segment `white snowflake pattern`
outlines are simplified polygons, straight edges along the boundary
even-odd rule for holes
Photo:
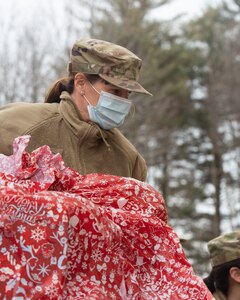
[[[91,257],[95,262],[100,261],[102,258],[103,253],[101,253],[99,249],[97,249],[93,251]]]
[[[20,225],[17,227],[17,231],[21,234],[25,232],[26,231],[26,227],[22,225]]]
[[[103,186],[108,184],[108,181],[104,179],[103,179],[101,180],[100,181],[100,182]]]
[[[116,293],[112,292],[110,294],[111,299],[115,300],[116,299],[117,299],[115,294]]]
[[[18,251],[18,247],[14,244],[10,246],[10,250],[12,253],[16,253]]]
[[[46,295],[48,295],[49,298],[52,299],[58,296],[58,287],[57,287],[53,284],[50,285],[45,287],[45,291]]]
[[[83,270],[87,269],[87,263],[85,262],[82,263],[82,268]]]
[[[172,277],[174,278],[178,276],[178,272],[176,270],[174,273],[173,271]]]
[[[112,261],[114,265],[115,264],[118,264],[119,260],[119,258],[117,257],[113,257]]]
[[[38,269],[39,271],[38,275],[40,276],[40,274],[43,278],[46,274],[48,277],[49,273],[49,270],[48,269],[49,265],[47,265],[45,266],[44,262],[41,266],[40,264]]]
[[[87,211],[87,210],[83,205],[80,210],[82,213],[86,213]]]
[[[45,233],[43,229],[42,231],[39,227],[35,228],[37,229],[31,230],[32,235],[31,233],[31,238],[37,241],[38,243],[40,240],[44,240],[45,236]]]

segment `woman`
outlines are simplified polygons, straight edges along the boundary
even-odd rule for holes
[[[146,165],[144,160],[135,148],[116,128],[122,125],[131,107],[131,102],[128,98],[130,92],[149,94],[137,81],[142,62],[137,56],[125,48],[105,41],[85,38],[75,42],[71,54],[68,68],[69,72],[69,77],[61,79],[55,83],[46,96],[45,103],[15,103],[0,108],[0,153],[7,155],[11,154],[11,146],[15,137],[27,134],[32,136],[27,150],[31,151],[43,145],[48,145],[54,153],[60,153],[66,165],[76,170],[82,174],[95,173],[102,173],[135,178],[142,181],[146,180]]]
[[[236,231],[234,232],[228,233],[218,237],[212,240],[208,243],[208,248],[210,255],[212,267],[212,271],[208,277],[203,280],[207,286],[217,300],[240,300],[240,231]]]

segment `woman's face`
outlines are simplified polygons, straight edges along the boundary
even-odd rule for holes
[[[88,122],[89,120],[88,105],[96,106],[99,100],[100,94],[103,91],[123,98],[128,99],[130,92],[126,90],[113,85],[107,82],[100,78],[96,80],[96,81],[92,83],[81,73],[77,73],[75,76],[74,85],[74,90],[71,96],[78,108],[84,121]]]
[[[100,94],[102,91],[107,92],[112,94],[123,98],[128,99],[130,92],[126,90],[113,85],[104,81],[105,80],[99,79],[94,83],[92,84],[89,82],[86,83],[87,87],[85,90],[85,95],[91,104],[91,105],[96,106],[98,102]]]

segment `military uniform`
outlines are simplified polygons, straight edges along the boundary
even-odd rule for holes
[[[61,94],[61,103],[18,103],[10,104],[0,108],[0,153],[7,155],[12,155],[12,142],[17,136],[28,135],[32,136],[26,151],[31,152],[37,148],[47,144],[53,153],[60,153],[66,165],[76,170],[83,175],[91,173],[101,173],[134,178],[145,182],[147,171],[146,163],[143,158],[136,149],[122,134],[117,128],[109,130],[103,130],[96,124],[91,122],[89,123],[83,121],[76,106],[67,92]]]
[[[82,174],[95,173],[102,173],[135,178],[142,181],[146,179],[147,168],[144,160],[135,148],[121,133],[118,129],[104,130],[95,123],[91,122],[85,122],[82,118],[81,114],[72,98],[70,94],[65,91],[59,96],[59,101],[52,101],[48,99],[47,103],[15,103],[0,108],[0,152],[7,155],[11,154],[12,143],[15,137],[26,134],[32,135],[27,151],[31,151],[41,146],[46,145],[50,146],[52,151],[61,153],[64,161],[67,165],[77,170]],[[126,48],[105,41],[87,38],[76,41],[71,51],[68,67],[70,75],[80,72],[84,74],[96,74],[109,83],[121,88],[129,91],[151,95],[138,82],[142,60]]]
[[[220,236],[208,242],[208,248],[210,256],[212,267],[217,266],[233,260],[238,259],[240,258],[240,231],[235,231]]]
[[[217,267],[240,258],[240,231],[235,231],[220,236],[208,242],[208,249],[210,256],[211,263],[212,267]],[[227,298],[220,290],[216,290],[216,291],[213,295],[216,300],[227,300]]]
[[[141,86],[138,81],[142,62],[140,58],[124,47],[104,41],[95,39],[81,39],[76,41],[72,49],[70,56],[70,61],[68,65],[68,69],[69,73],[81,72],[87,74],[96,74],[106,81],[114,85],[132,92],[143,93],[143,94],[152,95],[148,91]]]

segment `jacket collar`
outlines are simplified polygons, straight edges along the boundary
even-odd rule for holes
[[[80,113],[76,105],[68,92],[65,91],[61,93],[60,98],[61,100],[59,106],[59,110],[60,114],[68,125],[74,134],[80,139],[87,138],[90,143],[93,142],[94,144],[97,140],[102,139],[108,148],[110,147],[107,141],[110,135],[114,135],[114,130],[104,130],[99,127],[96,123],[83,121]]]

